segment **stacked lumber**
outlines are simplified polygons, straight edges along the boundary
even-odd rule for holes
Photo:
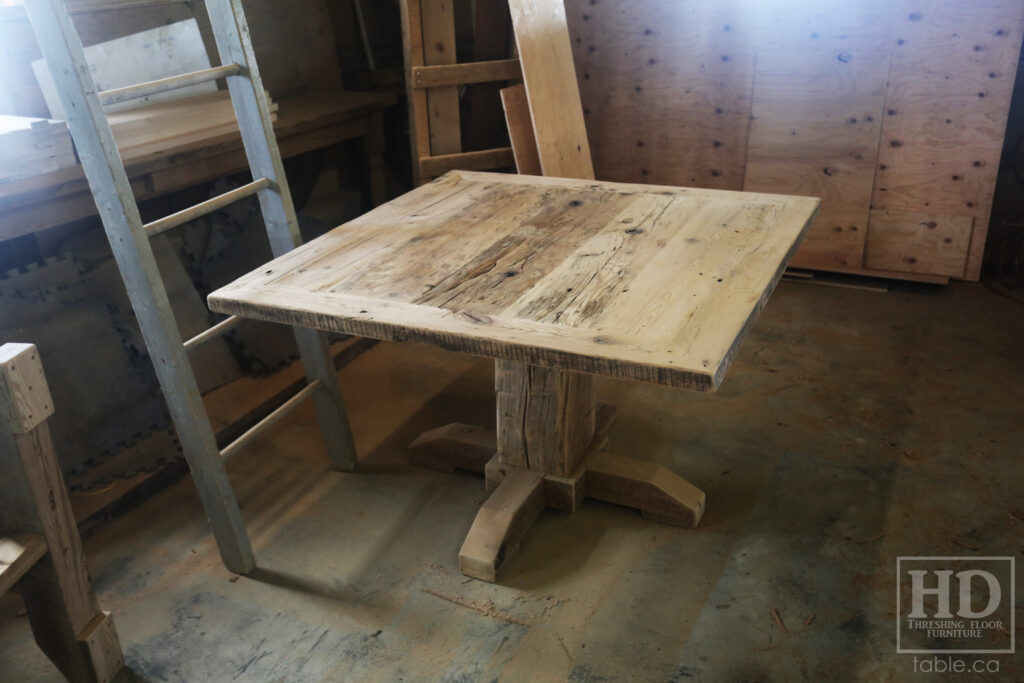
[[[210,140],[227,135],[239,135],[239,128],[228,91],[218,91],[201,95],[154,104],[126,111],[108,113],[108,119],[123,160],[127,163],[173,148],[178,149],[193,144],[207,144]],[[266,94],[276,121],[277,104],[272,102]]]
[[[64,121],[28,117],[0,115],[0,183],[11,180],[55,171],[59,169],[74,166],[76,162],[70,135]]]

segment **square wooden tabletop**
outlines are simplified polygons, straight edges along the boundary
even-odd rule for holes
[[[423,342],[463,352],[566,370],[710,391],[719,385],[752,321],[762,309],[821,204],[816,198],[456,171],[416,189],[304,245],[209,295],[212,311],[386,340]]]

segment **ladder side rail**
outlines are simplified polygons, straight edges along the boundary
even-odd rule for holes
[[[277,144],[270,111],[256,62],[249,31],[240,0],[207,0],[206,4],[221,62],[239,64],[243,71],[241,75],[228,77],[227,82],[253,177],[269,178],[272,186],[257,192],[273,254],[278,257],[302,243],[298,223]],[[325,334],[306,328],[294,327],[294,332],[308,382],[320,381],[320,389],[314,396],[314,404],[332,469],[351,472],[356,466],[356,449],[343,398]]]

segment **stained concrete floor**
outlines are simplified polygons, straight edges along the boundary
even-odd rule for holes
[[[329,472],[311,410],[300,411],[230,463],[229,469],[261,566],[247,578],[234,576],[221,566],[189,478],[184,478],[86,540],[86,549],[102,604],[115,614],[132,679],[152,681],[563,681],[680,681],[913,680],[911,656],[895,653],[895,558],[900,555],[1013,555],[1024,554],[1024,422],[1024,310],[979,285],[955,284],[941,288],[901,285],[886,294],[783,283],[756,325],[720,392],[709,395],[601,380],[598,395],[620,407],[610,435],[610,449],[665,464],[708,492],[708,512],[699,530],[682,530],[643,520],[635,511],[588,500],[576,515],[545,511],[496,586],[465,578],[457,569],[457,551],[485,494],[480,476],[426,471],[406,465],[402,449],[419,431],[451,421],[489,423],[493,410],[491,362],[420,346],[381,344],[341,372],[363,463],[358,475]],[[0,681],[49,681],[55,671],[34,647],[15,596],[0,601]],[[1022,656],[1002,655],[1000,672],[980,680],[1022,680]]]

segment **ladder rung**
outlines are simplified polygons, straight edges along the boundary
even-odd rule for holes
[[[308,383],[305,387],[227,446],[220,453],[222,458],[226,460],[234,455],[250,441],[261,434],[278,421],[285,416],[322,386],[322,382],[318,379]]]
[[[152,95],[235,75],[239,75],[242,71],[242,67],[237,64],[228,64],[170,77],[110,90],[99,93],[100,100],[103,105],[109,105],[124,101]]]
[[[190,351],[227,332],[241,323],[243,319],[237,316],[231,316],[193,337],[184,343],[184,347],[186,351]]]
[[[235,202],[255,194],[261,190],[268,188],[272,184],[268,178],[261,178],[230,191],[178,212],[144,225],[145,232],[151,237],[227,206]]]

